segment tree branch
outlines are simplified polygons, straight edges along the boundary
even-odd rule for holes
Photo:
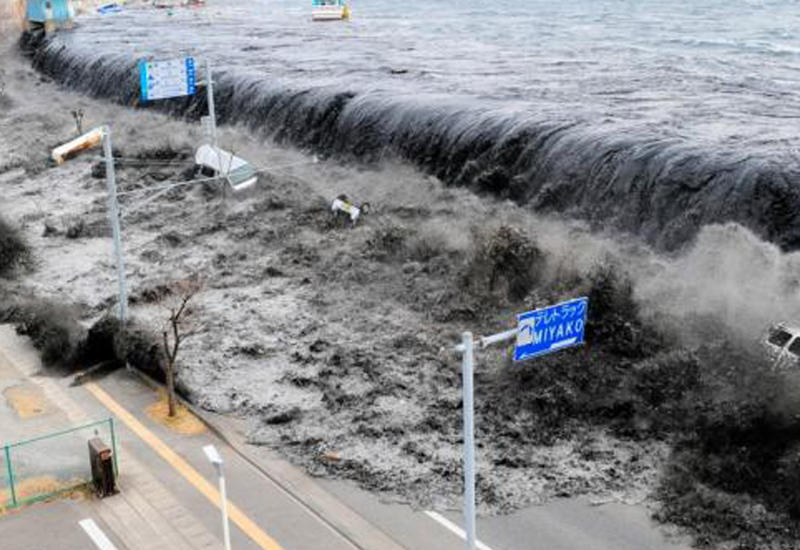
[[[171,362],[174,360],[170,355],[170,348],[168,338],[168,334],[167,330],[163,330],[162,335],[163,335],[163,339],[165,354],[167,355],[167,359]]]
[[[172,355],[174,359],[177,355],[180,343],[179,324],[179,317],[175,316],[172,321],[172,325],[174,338],[174,343]]]
[[[189,291],[183,298],[180,306],[177,312],[173,314],[174,319],[179,320],[181,317],[187,305],[190,300],[194,295],[194,291]]]

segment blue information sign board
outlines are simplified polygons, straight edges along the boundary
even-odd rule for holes
[[[140,80],[140,94],[142,102],[181,96],[192,95],[196,93],[196,67],[194,58],[190,57],[162,61],[141,60],[139,64]]]
[[[588,298],[582,297],[541,309],[517,315],[518,324],[517,339],[514,354],[514,360],[519,361],[542,355],[584,343],[584,337],[588,308]]]

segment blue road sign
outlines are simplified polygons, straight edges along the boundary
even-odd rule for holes
[[[196,93],[196,67],[194,58],[190,57],[163,61],[153,61],[143,60],[139,61],[140,91],[140,97],[143,102],[181,96],[192,95]]]
[[[557,351],[565,348],[583,344],[588,308],[588,298],[582,297],[541,309],[524,313],[518,315],[518,325],[517,340],[514,352],[514,360],[519,361]]]

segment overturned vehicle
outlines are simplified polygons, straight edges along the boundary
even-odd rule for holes
[[[783,369],[797,367],[800,363],[800,323],[795,324],[789,323],[778,323],[771,326],[762,340],[762,344],[768,356],[773,361],[773,368],[778,369]]]

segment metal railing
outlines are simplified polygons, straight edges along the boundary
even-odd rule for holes
[[[116,435],[113,417],[22,441],[3,445],[0,454],[0,510],[17,508],[24,505],[46,500],[72,491],[91,482],[92,478],[88,446],[88,441],[97,436],[111,446],[115,473],[118,473]]]

